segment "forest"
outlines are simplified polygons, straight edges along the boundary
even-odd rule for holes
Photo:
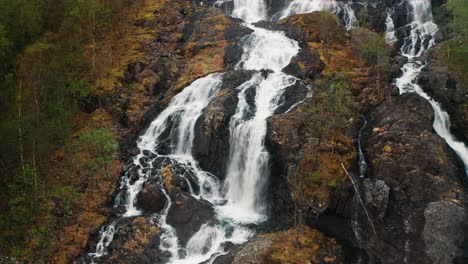
[[[87,97],[92,92],[100,92],[100,83],[105,67],[112,67],[113,43],[124,36],[128,27],[128,14],[124,11],[132,1],[122,0],[88,0],[84,1],[66,0],[0,0],[0,132],[2,140],[0,155],[0,190],[1,200],[0,227],[1,251],[2,255],[20,256],[26,253],[24,243],[33,234],[41,234],[41,230],[35,228],[38,212],[45,209],[41,206],[49,198],[57,195],[59,199],[69,200],[78,194],[76,189],[66,185],[66,179],[53,186],[51,177],[56,177],[53,171],[60,168],[50,165],[50,158],[56,150],[66,145],[69,152],[76,152],[78,147],[96,146],[109,141],[109,145],[115,144],[108,131],[90,131],[79,143],[71,142],[70,135],[76,130],[77,114],[87,110]],[[63,177],[76,177],[70,172],[62,171]]]

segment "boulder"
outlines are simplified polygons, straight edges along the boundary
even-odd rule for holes
[[[366,179],[363,184],[365,192],[365,199],[367,206],[371,208],[373,211],[377,212],[377,219],[382,220],[384,217],[388,206],[389,192],[389,188],[384,181],[380,180],[373,181],[369,179]]]
[[[163,193],[155,181],[148,181],[144,186],[142,190],[137,197],[137,203],[138,207],[149,213],[157,213],[164,209],[165,204],[167,200]]]
[[[423,236],[426,244],[426,251],[428,255],[434,263],[442,263],[446,264],[453,263],[453,260],[459,252],[458,246],[463,242],[464,238],[463,230],[465,226],[466,216],[466,209],[458,204],[445,200],[429,203],[424,210],[425,223],[423,232]]]
[[[175,228],[181,246],[185,246],[192,235],[198,231],[203,224],[208,222],[214,218],[214,211],[211,204],[205,201],[196,199],[184,192],[177,191],[171,194],[172,203],[167,216],[167,223]]]

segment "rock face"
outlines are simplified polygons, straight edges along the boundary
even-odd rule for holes
[[[355,141],[357,134],[359,120],[350,115],[323,136],[317,133],[318,116],[313,116],[310,109],[318,105],[323,105],[324,109],[328,109],[321,96],[315,95],[325,93],[331,83],[330,72],[349,72],[349,65],[355,65],[358,69],[359,63],[354,56],[343,26],[334,15],[323,12],[315,12],[310,14],[298,15],[279,21],[279,26],[289,36],[299,39],[299,43],[303,48],[295,62],[291,63],[286,69],[303,78],[304,82],[309,83],[314,95],[287,113],[280,114],[270,117],[267,121],[268,126],[266,139],[267,145],[272,155],[271,195],[273,220],[281,226],[291,224],[292,219],[287,212],[293,212],[294,199],[291,198],[297,185],[303,185],[302,193],[306,194],[307,206],[307,218],[315,219],[328,210],[333,211],[339,214],[344,214],[352,198],[349,191],[350,185],[340,163],[341,162],[349,169],[353,167],[356,157]],[[323,27],[319,26],[323,17],[332,25],[327,25],[335,34],[328,47],[323,38],[327,36],[322,33]],[[354,76],[349,78],[352,90],[356,83],[356,89],[360,89]],[[331,110],[324,110],[323,116],[333,115]],[[310,54],[315,54],[314,60],[307,59]],[[297,178],[301,182],[294,182]],[[355,100],[349,96],[350,101]],[[300,56],[306,54],[304,58]]]
[[[388,206],[389,192],[390,188],[386,185],[384,181],[380,180],[372,181],[367,178],[364,182],[364,189],[366,190],[365,195],[365,199],[366,205],[370,208],[375,212],[378,212],[377,217],[381,221],[384,217]]]
[[[225,245],[232,248],[229,253],[218,258],[215,263],[332,263],[344,263],[342,247],[318,231],[304,225],[302,242],[296,239],[297,230],[290,228],[297,219],[297,214],[303,214],[306,224],[320,229],[348,246],[361,246],[375,259],[383,263],[449,263],[456,255],[463,238],[460,231],[466,215],[461,185],[457,177],[463,173],[455,155],[432,130],[433,113],[429,103],[414,94],[397,95],[389,86],[377,87],[372,66],[363,64],[356,43],[363,44],[372,31],[359,29],[349,35],[337,16],[324,12],[315,12],[311,14],[298,15],[267,25],[281,30],[299,42],[301,51],[283,71],[302,79],[286,91],[283,104],[267,122],[266,145],[271,155],[271,175],[268,194],[271,219],[266,228],[270,233],[257,235],[243,246]],[[213,72],[224,71],[223,84],[217,96],[208,105],[196,124],[194,155],[202,168],[223,180],[229,151],[229,123],[236,110],[238,86],[251,78],[252,72],[232,70],[240,58],[242,37],[252,32],[233,19],[226,17],[221,10],[196,5],[194,0],[169,1],[157,10],[157,18],[142,24],[159,28],[157,37],[143,48],[146,57],[129,65],[118,92],[104,103],[113,106],[113,114],[129,132],[127,154],[138,154],[134,147],[135,136],[159,113],[182,88],[197,78]],[[163,160],[162,181],[172,200],[166,222],[176,229],[180,245],[185,246],[190,238],[204,224],[213,222],[215,212],[210,204],[188,195],[189,183],[199,188],[183,166]],[[105,261],[121,263],[126,261],[135,263],[162,262],[166,259],[158,249],[160,230],[147,216],[123,220],[119,225]],[[454,124],[459,133],[465,133],[464,115],[459,110],[462,101],[456,98],[464,95],[448,72],[429,65],[420,80],[423,88],[446,105],[454,104]],[[148,213],[159,213],[168,201],[151,178],[138,197],[138,206]],[[361,121],[358,113],[365,113],[369,123],[363,135],[362,145],[369,165],[366,179],[351,182],[358,174],[357,136]],[[382,31],[386,14],[381,11],[394,6],[395,1],[387,0],[367,7],[369,23],[378,31]],[[344,84],[348,93],[342,98],[350,112],[338,114],[323,94]],[[363,202],[370,215],[358,214],[356,230],[349,225],[353,215],[354,187],[361,189]],[[403,57],[395,57],[389,70],[384,75],[381,80],[391,80],[405,61]],[[406,11],[395,5],[394,19],[397,27],[406,24]],[[317,132],[328,124],[325,117],[331,118],[342,117],[323,135]],[[272,1],[271,14],[287,1]],[[311,88],[315,96],[306,99],[307,87]],[[363,8],[360,4],[358,17],[364,18]],[[397,33],[402,36],[407,34],[407,28]],[[358,237],[352,237],[352,231],[357,231]],[[322,112],[314,115],[314,107]],[[223,8],[233,8],[229,2]],[[290,107],[303,99],[302,104]]]
[[[401,263],[405,259],[409,262],[432,263],[432,256],[427,252],[432,252],[436,248],[447,246],[455,249],[460,245],[460,241],[452,237],[443,241],[433,240],[429,246],[424,234],[424,229],[431,229],[438,220],[432,218],[431,209],[425,209],[432,203],[442,203],[446,200],[453,200],[462,205],[463,194],[458,177],[462,172],[454,154],[440,137],[432,132],[433,112],[431,106],[422,98],[415,94],[406,94],[396,97],[390,96],[385,98],[383,102],[370,113],[370,130],[364,145],[370,161],[370,179],[363,185],[366,196],[366,205],[376,230],[374,235],[367,224],[367,233],[362,237],[367,237],[367,244],[369,251],[384,263]],[[445,214],[460,215],[458,207],[447,207]],[[446,231],[450,234],[459,230],[459,225],[448,226]],[[365,223],[363,218],[361,223]]]
[[[107,109],[117,123],[121,134],[122,158],[124,160],[140,153],[136,146],[136,140],[139,135],[181,89],[198,78],[214,72],[229,71],[240,58],[242,51],[237,44],[240,39],[252,31],[244,27],[218,9],[199,4],[190,0],[158,2],[154,17],[136,21],[139,26],[153,29],[151,36],[141,48],[141,56],[137,56],[134,62],[129,64],[120,81],[111,94],[93,95],[90,101],[94,104],[89,106],[90,112],[99,106]],[[139,263],[162,262],[162,254],[158,251],[159,233],[149,225],[153,214],[159,212],[165,207],[166,199],[153,180],[159,173],[152,173],[150,179],[137,199],[137,205],[145,212],[144,216],[118,224],[115,240],[109,247],[109,255],[106,260],[119,263]],[[173,168],[169,160],[160,161],[165,167],[160,173],[162,177],[162,183],[171,194],[173,203],[167,220],[176,227],[181,244],[185,245],[189,237],[200,228],[201,224],[213,218],[213,210],[209,204],[198,201],[187,194],[189,188],[186,180],[180,176],[187,172],[175,163]],[[226,140],[227,126],[236,98],[234,89],[243,78],[249,78],[249,73],[233,77],[226,74],[223,90],[226,94],[225,101],[220,97],[210,106],[214,109],[204,116],[199,129],[219,139],[217,146],[205,139],[205,144],[199,147],[200,157],[206,154],[204,165],[208,169],[216,168],[208,162],[216,151],[227,151],[220,148]],[[89,252],[94,252],[99,230],[95,230],[83,255]],[[220,120],[219,108],[228,109]],[[137,176],[137,167],[129,170],[130,175]],[[114,212],[118,214],[122,209],[120,205]],[[108,183],[115,186],[116,180]],[[190,183],[190,175],[185,175]],[[207,155],[206,148],[211,149]],[[98,219],[101,223],[106,220]]]
[[[155,38],[142,47],[143,57],[135,62],[130,64],[114,94],[110,96],[102,96],[94,100],[102,106],[107,107],[116,119],[128,130],[126,141],[129,148],[127,152],[131,155],[137,136],[162,110],[180,90],[198,78],[214,72],[219,72],[234,66],[241,54],[237,41],[242,37],[250,33],[250,29],[242,26],[233,19],[228,17],[219,9],[198,5],[193,1],[165,1],[155,12],[155,18],[142,23],[145,27],[155,27]]]

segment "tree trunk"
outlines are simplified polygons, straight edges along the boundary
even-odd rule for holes
[[[25,174],[25,169],[24,154],[23,143],[22,128],[21,124],[22,116],[22,79],[19,80],[18,91],[17,101],[18,107],[18,117],[17,115],[18,121],[17,119],[18,125],[18,133],[19,143],[20,157],[21,167],[23,175]]]

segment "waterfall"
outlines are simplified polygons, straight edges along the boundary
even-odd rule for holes
[[[465,167],[465,173],[468,174],[468,149],[464,143],[456,140],[450,130],[450,119],[448,113],[443,110],[440,104],[430,97],[417,83],[417,79],[424,65],[417,57],[421,55],[426,50],[434,45],[434,35],[438,29],[436,24],[434,24],[432,20],[431,0],[407,0],[411,10],[410,34],[406,37],[400,50],[402,54],[410,60],[402,67],[402,76],[395,80],[395,84],[399,88],[400,94],[407,93],[416,93],[428,101],[434,110],[434,120],[433,127],[437,134],[444,139],[451,148],[456,152],[463,162]]]
[[[234,4],[234,8],[232,12],[231,16],[238,18],[246,22],[251,23],[263,20],[265,20],[267,16],[267,9],[266,5],[265,0],[233,0]]]
[[[214,73],[193,82],[172,99],[166,109],[157,116],[136,143],[141,152],[133,159],[133,164],[137,171],[137,180],[128,171],[121,179],[121,188],[123,195],[119,195],[124,202],[126,212],[120,217],[134,217],[142,213],[137,206],[137,196],[149,178],[155,175],[158,180],[158,185],[167,200],[163,210],[151,218],[161,228],[160,245],[161,251],[169,255],[168,263],[189,264],[213,261],[216,257],[227,253],[223,247],[228,242],[236,244],[244,243],[254,234],[250,225],[267,219],[263,190],[269,174],[268,168],[269,154],[265,148],[266,120],[280,106],[285,89],[296,82],[297,78],[283,73],[282,70],[300,50],[297,42],[286,37],[284,33],[255,27],[251,23],[266,19],[266,3],[262,0],[235,0],[232,16],[243,20],[246,26],[253,30],[244,43],[243,54],[235,70],[256,70],[251,79],[236,88],[238,92],[238,104],[235,113],[230,121],[230,146],[225,182],[221,183],[215,176],[201,169],[192,154],[196,123],[205,108],[216,95],[222,85],[223,73]],[[200,229],[190,237],[185,247],[181,247],[177,236],[177,232],[166,220],[173,203],[163,184],[161,171],[166,163],[174,164],[193,175],[200,190],[195,192],[186,178],[192,197],[210,202],[216,213],[216,219],[203,224]],[[106,248],[111,243],[118,219],[103,229],[96,251],[88,255],[94,259],[107,254]],[[255,91],[255,96],[253,104],[248,98],[248,90]]]
[[[342,15],[345,26],[348,31],[358,26],[358,22],[354,11],[351,6],[353,1],[343,2],[339,1],[321,0],[293,0],[280,14],[280,19],[285,18],[292,15],[299,14],[310,13],[316,11],[328,11],[337,14],[343,11],[343,15]]]

